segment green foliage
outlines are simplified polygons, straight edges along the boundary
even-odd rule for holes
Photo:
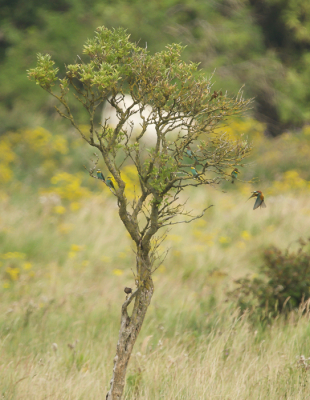
[[[121,177],[121,168],[127,157],[132,160],[137,170],[142,194],[133,215],[139,215],[142,205],[148,197],[149,204],[159,204],[170,197],[173,190],[178,193],[187,186],[216,183],[227,178],[223,168],[239,165],[252,149],[246,140],[231,140],[229,136],[214,130],[218,123],[232,115],[241,113],[248,107],[249,101],[245,101],[240,93],[234,98],[215,92],[211,95],[211,83],[195,63],[183,61],[181,57],[184,47],[176,44],[166,46],[165,50],[154,54],[130,41],[128,33],[122,28],[109,30],[105,27],[98,27],[94,39],[89,39],[84,47],[84,52],[89,58],[67,66],[66,78],[59,80],[60,93],[51,89],[57,72],[49,55],[43,56],[39,55],[37,67],[29,71],[29,77],[51,94],[60,102],[62,108],[56,108],[60,115],[71,122],[88,144],[100,150],[107,168],[119,186],[116,194],[121,202],[125,185]],[[193,183],[193,177],[187,170],[193,165],[184,159],[186,146],[197,141],[200,149],[195,152],[195,163],[199,163],[202,168],[201,174],[208,173],[208,177],[201,177]],[[117,113],[119,121],[115,129],[111,130],[108,119],[101,124],[96,123],[96,113],[99,106],[107,100]],[[140,141],[149,125],[155,126],[156,136],[156,144],[146,159],[140,147]],[[79,125],[79,114],[72,107],[74,97],[89,113],[89,132],[83,131]],[[125,125],[135,113],[143,117],[143,123],[136,138],[132,138],[132,130]],[[181,208],[168,206],[155,218],[161,218],[161,224],[171,218]],[[127,93],[131,94],[132,104],[126,104],[124,110],[120,105]],[[178,132],[175,140],[169,141],[168,135],[174,131]],[[153,233],[159,228],[153,220]],[[141,115],[146,109],[151,110],[147,116]],[[208,142],[201,140],[203,135],[208,138]],[[129,144],[134,139],[136,146]]]
[[[309,101],[307,91],[309,84],[309,60],[308,49],[310,33],[309,24],[310,12],[308,2],[295,0],[233,1],[222,0],[215,2],[185,0],[181,2],[164,0],[159,5],[157,0],[143,1],[120,0],[112,2],[108,0],[60,0],[51,3],[32,0],[26,3],[20,0],[12,2],[5,0],[0,11],[1,33],[0,46],[1,72],[0,77],[1,95],[0,117],[4,122],[0,128],[2,132],[8,129],[33,126],[34,122],[30,115],[50,112],[51,106],[47,96],[39,92],[33,93],[31,85],[25,78],[24,70],[32,68],[36,52],[50,53],[64,75],[66,60],[76,58],[80,53],[79,44],[92,34],[97,25],[103,24],[109,28],[123,27],[131,32],[133,41],[155,52],[163,48],[166,43],[179,42],[187,46],[183,55],[184,59],[196,61],[209,75],[217,68],[217,85],[235,93],[241,85],[246,83],[245,94],[256,99],[256,116],[267,122],[269,132],[274,134],[293,124],[298,126],[309,119]]]
[[[265,76],[269,87],[263,87],[261,91],[257,91],[258,98],[258,102],[262,103],[262,95],[269,93],[269,100],[265,98],[265,103],[269,103],[270,108],[270,112],[269,116],[274,119],[274,133],[279,129],[294,125],[300,126],[302,122],[309,120],[309,100],[306,88],[309,86],[309,70],[310,66],[308,52],[310,41],[310,9],[309,2],[290,0],[265,0],[249,2],[253,5],[252,13],[256,22],[261,28],[261,38],[268,50],[267,55],[267,65],[265,65]],[[271,92],[271,86],[277,91],[273,95]],[[278,129],[275,125],[280,122]],[[268,117],[268,112],[265,111]]]
[[[256,316],[262,318],[271,318],[277,316],[280,312],[285,314],[293,310],[298,309],[302,304],[310,298],[310,253],[309,248],[305,248],[306,243],[301,239],[299,239],[300,247],[297,252],[289,252],[288,249],[284,252],[275,247],[271,247],[264,252],[264,264],[259,268],[260,276],[252,278],[242,278],[234,282],[239,286],[231,293],[238,298],[237,303],[242,312],[249,308]]]
[[[57,80],[57,74],[59,70],[58,68],[52,68],[55,62],[51,60],[51,55],[45,55],[38,54],[37,59],[37,68],[29,73],[29,77],[34,78],[37,84],[46,89],[50,89],[54,84],[53,82]]]
[[[140,391],[140,389],[143,379],[143,370],[142,372],[141,368],[137,368],[137,369],[131,372],[126,379],[127,387],[126,386],[126,391],[133,394],[134,396],[138,396]]]

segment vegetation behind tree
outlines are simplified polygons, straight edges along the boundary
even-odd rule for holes
[[[167,43],[177,42],[187,46],[184,56],[187,61],[199,62],[209,76],[216,69],[216,85],[234,93],[245,83],[245,96],[256,98],[253,112],[256,118],[266,123],[268,133],[275,136],[289,128],[298,127],[309,121],[309,97],[308,93],[310,64],[308,53],[310,42],[310,30],[309,26],[310,12],[307,2],[297,2],[290,0],[256,2],[247,0],[239,1],[226,0],[211,2],[185,0],[181,1],[131,1],[119,0],[114,2],[93,0],[86,1],[76,0],[47,3],[35,1],[25,3],[17,0],[13,2],[3,1],[0,13],[0,68],[1,100],[0,117],[2,121],[1,131],[34,125],[46,122],[46,115],[51,115],[53,104],[44,94],[33,93],[31,86],[27,81],[24,71],[34,66],[36,52],[50,53],[60,67],[60,72],[64,73],[66,60],[76,58],[80,51],[79,44],[92,35],[96,27],[103,24],[109,27],[125,27],[131,32],[133,40],[153,51],[162,50]]]

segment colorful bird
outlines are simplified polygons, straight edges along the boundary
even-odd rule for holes
[[[238,169],[236,168],[232,171],[231,175],[232,179],[231,183],[233,184],[235,180],[236,180],[239,173],[240,173]]]
[[[256,200],[254,205],[253,210],[257,209],[259,207],[266,208],[266,205],[264,201],[264,196],[262,192],[260,191],[254,191],[252,195],[249,199],[253,197],[256,197]]]
[[[197,161],[197,159],[195,155],[193,153],[190,147],[191,146],[187,146],[187,150],[186,151],[187,155],[191,158],[192,158],[196,159],[194,160]]]
[[[200,180],[201,181],[203,181],[203,178],[200,176],[199,175],[195,168],[193,167],[191,167],[191,171],[194,177]]]
[[[105,181],[104,175],[102,173],[100,169],[97,170],[97,175],[98,179],[103,180],[101,181]]]
[[[111,177],[109,175],[105,181],[108,187],[114,189],[115,191],[115,188]]]

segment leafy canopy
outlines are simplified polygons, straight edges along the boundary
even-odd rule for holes
[[[55,97],[61,105],[57,110],[61,116],[69,120],[87,142],[101,151],[106,166],[119,186],[115,192],[120,210],[120,216],[132,237],[139,244],[143,238],[147,244],[160,227],[171,225],[171,219],[177,215],[193,216],[184,210],[184,204],[180,203],[178,194],[188,186],[194,186],[215,184],[224,179],[230,179],[231,168],[242,164],[243,158],[247,156],[251,148],[246,140],[231,141],[227,135],[214,129],[229,116],[241,113],[248,107],[249,102],[243,99],[241,93],[232,99],[225,94],[213,90],[210,79],[207,79],[196,63],[187,63],[182,60],[181,54],[184,48],[178,44],[167,45],[165,50],[151,55],[147,49],[130,42],[128,33],[122,28],[110,30],[104,27],[98,27],[94,37],[88,40],[83,49],[84,57],[74,64],[67,65],[65,78],[57,78],[58,71],[49,55],[38,55],[37,67],[29,71],[29,77],[35,79],[36,83]],[[129,206],[125,193],[125,183],[122,178],[122,165],[130,159],[137,169],[140,191]],[[71,110],[72,99],[71,92],[87,111],[89,116],[89,130],[87,134],[81,128]],[[115,110],[119,121],[116,127],[109,126],[109,119],[97,123],[98,107],[107,101]],[[150,126],[155,128],[156,142],[146,153],[142,144],[143,137]],[[136,133],[130,118],[137,114],[141,119],[141,123]],[[128,93],[131,98],[130,104],[125,104],[125,97]],[[190,145],[192,155],[185,154]],[[57,80],[60,89],[53,89]],[[93,177],[94,168],[89,172]],[[144,218],[138,220],[140,213]]]

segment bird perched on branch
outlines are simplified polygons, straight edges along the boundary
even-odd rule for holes
[[[97,175],[98,179],[99,179],[105,182],[105,179],[103,174],[102,173],[100,169],[97,170]]]
[[[109,188],[114,189],[115,191],[114,183],[113,185],[112,177],[108,176],[106,180],[105,181],[105,182]]]
[[[232,179],[231,183],[233,184],[235,180],[236,180],[239,173],[240,173],[238,169],[236,168],[232,171],[231,175]]]
[[[264,201],[264,196],[262,192],[260,191],[254,191],[252,195],[249,199],[253,197],[256,197],[256,200],[254,205],[253,210],[257,209],[258,207],[265,208],[266,208],[266,205]]]
[[[191,146],[187,146],[187,150],[186,151],[187,155],[191,158],[192,158],[196,159],[194,160],[197,161],[197,159],[195,155],[193,153],[190,147]]]
[[[201,180],[199,181],[203,181],[203,178],[200,176],[199,175],[197,171],[194,167],[191,167],[191,171],[193,175],[195,178]]]

